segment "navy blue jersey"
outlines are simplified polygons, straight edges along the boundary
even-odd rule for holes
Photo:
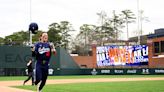
[[[35,51],[37,63],[44,64],[48,65],[51,55],[51,48],[49,43],[47,42],[48,43],[38,42],[39,43],[35,44]]]

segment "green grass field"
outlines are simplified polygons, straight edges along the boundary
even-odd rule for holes
[[[123,82],[108,82],[102,83],[104,82],[94,83],[80,83],[60,84],[46,85],[43,90],[43,92],[164,92],[164,80],[162,81],[139,81],[127,82],[129,81]],[[78,75],[74,76],[49,76],[48,79],[78,79],[85,78],[83,79],[90,78],[141,78],[139,77],[143,78],[164,77],[164,75]],[[28,77],[26,76],[13,76],[3,77],[1,75],[0,80],[1,81],[8,81],[21,80],[21,81],[26,79]],[[36,91],[36,86],[15,86],[16,88],[27,89],[31,90]]]
[[[48,79],[73,79],[88,78],[130,78],[145,77],[164,77],[164,75],[95,75],[97,76],[93,75],[78,75],[74,76],[49,76]],[[26,76],[9,76],[3,77],[5,76],[0,76],[0,81],[5,81],[20,80],[24,80],[28,77]]]
[[[43,92],[164,92],[164,81],[142,81],[136,82],[138,81],[135,81],[131,82],[116,82],[100,83],[84,83],[68,84],[61,84],[47,85],[44,87]],[[36,87],[32,86],[18,86],[17,88],[27,89],[35,91],[36,89]]]

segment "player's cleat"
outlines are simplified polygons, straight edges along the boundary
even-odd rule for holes
[[[39,85],[37,85],[37,92],[41,92],[43,91],[39,90]]]

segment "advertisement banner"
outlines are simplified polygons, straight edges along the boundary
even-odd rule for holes
[[[134,46],[104,46],[98,47],[96,48],[97,60],[97,65],[100,66],[106,66],[123,65],[148,65],[148,46],[144,45],[138,45]]]
[[[125,69],[97,69],[91,70],[93,69],[87,70],[84,71],[90,71],[89,75],[90,74],[95,75],[163,75],[164,73],[164,69],[158,69],[156,68],[152,69],[154,68],[150,69],[152,68],[148,68],[134,69],[127,68]]]

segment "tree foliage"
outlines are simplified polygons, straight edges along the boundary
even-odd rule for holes
[[[76,45],[77,43],[76,49],[81,49],[81,47],[84,51],[83,53],[84,53],[86,49],[87,50],[89,51],[89,47],[86,46],[92,46],[92,42],[97,42],[97,45],[104,45],[104,42],[107,41],[114,40],[118,40],[119,36],[122,32],[122,31],[125,26],[125,23],[128,28],[128,23],[132,23],[133,22],[135,18],[133,12],[132,12],[129,10],[124,10],[120,13],[116,14],[114,10],[113,12],[112,17],[108,16],[106,12],[102,11],[102,12],[96,14],[99,16],[100,20],[100,25],[96,26],[92,24],[84,24],[81,26],[80,27],[80,31],[76,38]],[[81,54],[81,52],[78,53]]]
[[[49,26],[48,34],[49,36],[49,40],[53,42],[54,43],[56,44],[54,45],[58,45],[61,44],[59,45],[65,48],[67,48],[68,42],[70,41],[71,35],[70,36],[69,32],[73,31],[72,26],[68,21],[62,21],[59,23],[53,23],[50,25]]]
[[[0,45],[4,44],[4,38],[0,37]]]
[[[62,39],[62,46],[67,49],[68,47],[68,43],[69,43],[71,39],[71,34],[70,36],[69,32],[74,31],[71,24],[67,21],[61,21],[60,23],[60,27]]]
[[[29,34],[26,30],[26,32],[22,30],[23,31],[13,33],[13,34],[5,37],[4,42],[6,45],[23,45],[23,42],[28,41],[29,37]]]
[[[122,15],[121,13],[120,15],[126,24],[127,32],[127,39],[129,39],[129,26],[128,28],[129,23],[131,23],[135,22],[135,18],[136,20],[135,16],[131,10],[125,10],[121,11]]]
[[[61,33],[60,29],[60,25],[57,23],[53,23],[49,25],[48,36],[49,34],[49,40],[54,43],[56,43],[54,44],[60,43],[60,42],[62,38],[60,34]]]

